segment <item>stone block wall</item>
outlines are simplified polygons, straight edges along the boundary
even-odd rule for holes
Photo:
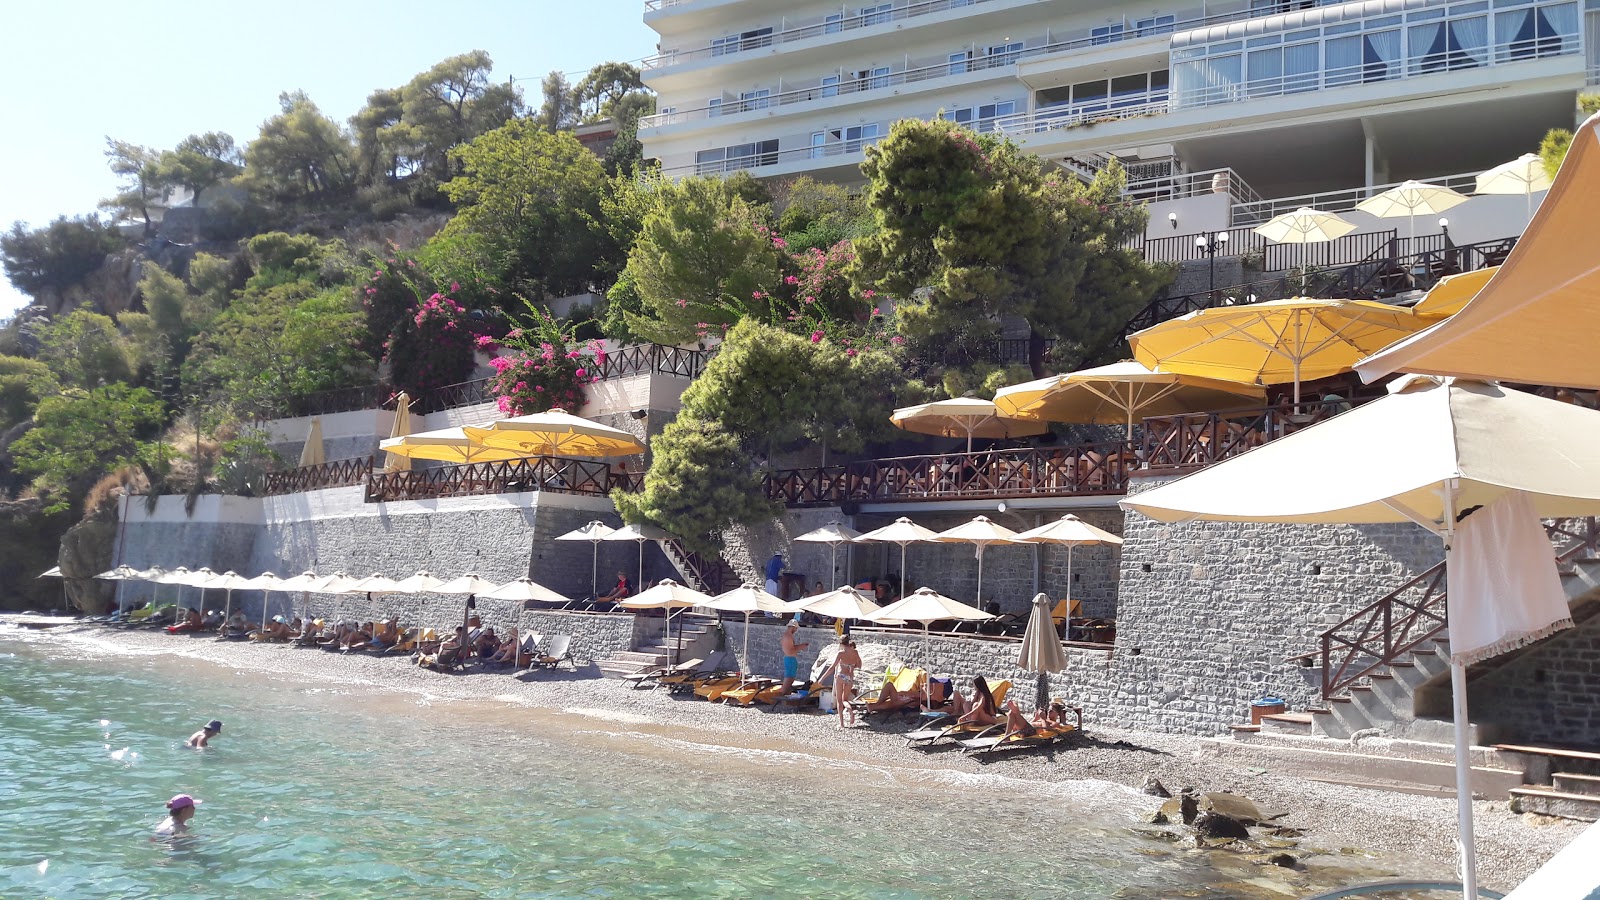
[[[1545,639],[1481,678],[1473,677],[1469,683],[1469,718],[1475,723],[1492,724],[1507,742],[1540,743],[1592,749],[1600,747],[1600,706],[1594,699],[1600,696],[1600,616],[1593,616],[1572,628]]]

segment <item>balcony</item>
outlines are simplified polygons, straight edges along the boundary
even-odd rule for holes
[[[993,450],[868,460],[827,467],[773,471],[766,480],[767,498],[791,507],[830,506],[845,502],[926,501],[1080,495],[1114,495],[1126,492],[1128,472],[1139,464],[1133,451],[1121,442],[1105,442],[1056,448]]]

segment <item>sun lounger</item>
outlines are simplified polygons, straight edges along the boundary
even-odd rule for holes
[[[650,666],[640,671],[624,676],[622,681],[636,688],[648,686],[656,686],[661,678],[681,674],[691,673],[705,663],[700,657],[682,662],[675,666]]]
[[[437,671],[447,672],[463,668],[466,656],[462,648],[456,647],[442,649],[436,654],[423,654],[418,657],[418,664],[423,667],[431,668]]]
[[[781,690],[781,680],[764,677],[753,677],[745,680],[731,690],[724,692],[720,699],[726,702],[743,706],[749,706],[758,699],[759,695],[765,692],[770,693],[776,690]]]
[[[708,680],[694,688],[694,694],[707,700],[713,702],[720,700],[723,694],[738,687],[743,681],[741,676],[734,674]]]
[[[544,641],[544,635],[539,633],[527,633],[520,638],[514,668],[533,668],[534,660],[543,655],[539,648]]]
[[[576,670],[576,664],[570,652],[571,635],[554,635],[543,652],[535,656],[531,661],[530,668],[546,668],[555,669],[563,662],[569,663]]]
[[[874,693],[870,695],[859,695],[850,701],[851,706],[861,712],[871,712],[867,708],[870,703],[878,702],[887,687],[892,685],[899,694],[920,694],[926,681],[927,673],[923,669],[903,667],[892,676],[887,676]]]
[[[964,753],[986,757],[993,754],[1023,749],[1030,749],[1050,746],[1063,741],[1069,736],[1079,730],[1077,726],[1069,724],[1061,726],[1038,728],[1030,734],[1019,732],[1008,734],[992,734],[973,739],[957,741]]]

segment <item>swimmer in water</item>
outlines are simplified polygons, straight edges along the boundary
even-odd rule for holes
[[[206,748],[210,739],[221,734],[223,723],[219,720],[212,720],[205,725],[202,730],[196,732],[186,742],[187,746],[194,748]]]
[[[166,803],[168,815],[155,829],[156,836],[170,836],[184,834],[188,832],[188,823],[193,817],[200,801],[187,794],[178,794]]]

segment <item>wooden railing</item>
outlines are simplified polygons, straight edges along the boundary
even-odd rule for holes
[[[638,490],[643,476],[612,467],[609,463],[567,458],[542,456],[514,461],[467,464],[421,470],[390,472],[371,472],[366,479],[365,501],[370,503],[532,491],[543,491],[604,496],[614,489]]]
[[[738,580],[731,569],[721,557],[709,557],[687,550],[679,540],[675,538],[661,543],[664,553],[685,578],[686,585],[702,592],[714,595],[719,594],[738,586]]]
[[[1105,442],[1057,448],[1033,448],[915,456],[854,462],[836,466],[774,471],[766,480],[768,498],[792,506],[834,505],[847,501],[863,502],[971,498],[995,498],[1071,494],[1116,494],[1125,492],[1129,470],[1138,466],[1136,454],[1122,442]]]
[[[1376,601],[1332,627],[1321,636],[1322,695],[1325,699],[1337,696],[1379,668],[1400,660],[1409,652],[1448,627],[1447,578],[1446,562],[1441,561]],[[1545,529],[1556,547],[1558,564],[1567,565],[1579,558],[1595,556],[1600,545],[1600,520],[1590,517],[1547,520]]]
[[[301,467],[281,472],[269,472],[263,478],[262,496],[268,496],[288,494],[325,488],[359,484],[372,473],[374,466],[373,457],[362,457],[336,460],[317,465]]]
[[[1290,434],[1375,397],[1353,397],[1339,401],[1306,400],[1299,405],[1268,408],[1258,407],[1219,412],[1150,417],[1143,420],[1141,457],[1152,474],[1204,467],[1241,454],[1257,446]]]

